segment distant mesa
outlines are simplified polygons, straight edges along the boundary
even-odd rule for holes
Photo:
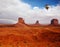
[[[25,24],[24,19],[22,18],[18,18],[18,25],[20,23]]]
[[[39,23],[38,19],[35,24],[39,24]]]
[[[59,26],[59,22],[58,19],[52,19],[51,21],[51,25],[57,26],[58,24]]]
[[[38,20],[37,20],[35,24],[33,25],[37,26],[40,26],[40,24]]]
[[[15,26],[20,27],[24,27],[25,26],[26,27],[25,23],[23,18],[18,18],[18,21],[15,25]]]
[[[38,20],[34,23],[36,24],[30,24],[27,26],[34,26],[32,27],[37,26],[41,26],[41,25]]]
[[[50,25],[57,26],[59,25],[59,23],[58,19],[52,19]],[[19,18],[18,20],[18,24],[21,23],[27,25],[28,25],[28,24],[25,23],[23,18]],[[35,24],[29,24],[29,27],[30,26],[41,26],[41,25],[38,20],[37,20]]]
[[[45,25],[43,25],[39,23],[38,19],[35,24],[27,24],[25,23],[23,18],[18,18],[18,23],[15,24],[12,24],[10,25],[10,24],[3,24],[2,25],[0,24],[0,28],[2,26],[4,27],[4,26],[8,26],[8,27],[14,27],[14,26],[45,26]],[[59,22],[58,19],[52,19],[51,22],[49,26],[53,25],[53,26],[58,26],[59,25]],[[46,26],[47,26],[47,25]]]
[[[20,23],[25,24],[27,23],[25,23],[23,18],[18,18],[18,25]],[[35,24],[31,24],[34,25],[40,25],[39,21],[37,20]]]

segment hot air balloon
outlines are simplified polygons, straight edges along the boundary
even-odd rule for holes
[[[49,5],[47,3],[45,7],[48,11],[49,8]]]

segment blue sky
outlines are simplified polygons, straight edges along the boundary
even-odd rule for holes
[[[25,3],[28,3],[29,4],[33,7],[38,7],[42,8],[43,7],[47,4],[57,6],[55,5],[59,4],[60,0],[21,0]]]
[[[13,23],[16,23],[18,20],[19,17],[23,18],[25,20],[25,23],[31,24],[30,23],[32,24],[32,23],[35,23],[38,20],[41,24],[49,24],[50,23],[51,19],[55,18],[54,19],[58,19],[60,24],[60,5],[57,5],[57,4],[60,4],[59,2],[60,2],[59,0],[12,0],[12,1],[11,0],[0,0],[0,23],[5,23],[6,20],[6,23],[12,23],[13,22]],[[44,8],[46,4],[49,4],[49,5],[56,5],[56,6],[52,6],[52,7],[50,6],[50,8],[48,10],[44,9]],[[7,20],[9,20],[7,21]],[[11,21],[13,21],[11,22]],[[42,9],[41,8],[42,8]],[[11,20],[10,20],[11,19]],[[9,21],[9,22],[8,22]]]

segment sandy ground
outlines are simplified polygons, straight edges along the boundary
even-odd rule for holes
[[[18,25],[14,27],[0,27],[0,47],[60,47],[60,27],[48,27],[50,26],[46,27],[31,27],[21,24],[19,25]]]

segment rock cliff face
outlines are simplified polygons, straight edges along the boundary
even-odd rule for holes
[[[58,23],[59,23],[57,19],[52,19],[50,24],[48,25],[44,25],[40,24],[38,20],[37,20],[35,24],[27,24],[25,23],[23,18],[19,18],[18,20],[18,24],[22,23],[23,24],[30,26],[34,26],[32,27],[37,26],[37,27],[40,26],[60,26]]]
[[[18,25],[20,23],[25,24],[24,20],[22,19],[24,18],[18,18]]]
[[[52,19],[51,21],[51,25],[58,26],[59,24],[58,19]]]
[[[51,24],[47,25],[44,25],[40,24],[38,20],[37,20],[35,24],[27,24],[25,23],[23,18],[18,18],[18,23],[14,24],[0,24],[0,27],[6,27],[4,26],[10,27],[11,26],[12,27],[16,25],[23,25],[21,24],[28,26],[34,26],[32,27],[37,26],[37,27],[40,26],[60,26],[58,23],[59,23],[57,19],[53,19],[51,20]]]
[[[25,24],[24,20],[21,18],[19,18],[18,21],[18,23],[11,25],[0,25],[0,47],[60,47],[60,36],[59,38],[60,34],[60,26],[56,26],[53,24],[52,26],[51,24],[47,26],[40,26],[42,25],[38,22],[40,21],[38,21],[34,24],[29,25]]]
[[[36,26],[38,27],[42,25],[38,22],[40,21],[36,21],[36,23],[34,24],[32,24],[28,25],[33,27]]]
[[[32,26],[40,26],[39,20],[38,22],[37,20],[35,24],[27,24],[25,23],[23,18],[18,18],[18,23],[16,24],[21,24],[21,23],[25,25]]]

